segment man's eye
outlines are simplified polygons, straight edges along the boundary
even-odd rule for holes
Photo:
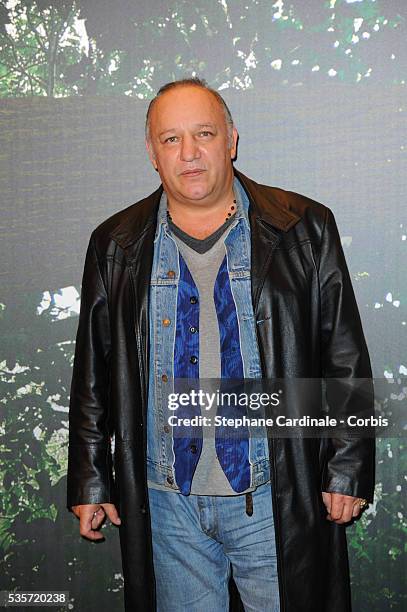
[[[177,137],[175,136],[171,136],[173,137],[167,137],[169,138],[165,139],[165,142],[173,143],[177,141]]]
[[[199,132],[199,135],[205,137],[212,135],[212,132],[206,130],[204,131]]]

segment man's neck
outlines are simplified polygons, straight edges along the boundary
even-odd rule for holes
[[[190,236],[199,239],[204,239],[211,235],[220,227],[236,212],[236,203],[232,185],[230,191],[218,201],[209,204],[199,203],[190,203],[183,204],[170,199],[168,201],[168,211],[174,224]]]

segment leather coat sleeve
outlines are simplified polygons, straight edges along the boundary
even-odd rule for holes
[[[322,234],[319,267],[321,310],[321,355],[323,376],[327,384],[327,401],[329,409],[335,415],[345,419],[351,414],[367,416],[373,415],[374,401],[371,366],[357,305],[334,217],[331,211],[327,208],[324,229]],[[322,489],[328,492],[336,492],[366,499],[372,502],[374,487],[375,439],[345,434],[329,440]]]
[[[81,302],[70,395],[68,468],[67,481],[67,507],[80,504],[112,502],[113,489],[112,466],[108,420],[109,412],[109,370],[110,348],[110,329],[107,294],[100,268],[93,235],[92,233],[87,250],[82,281]]]

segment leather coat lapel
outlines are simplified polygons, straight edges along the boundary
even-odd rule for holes
[[[281,239],[280,235],[264,222],[261,218],[257,217],[253,211],[250,211],[249,215],[251,230],[251,283],[253,307],[255,315],[257,315],[257,310],[264,281],[270,266],[273,254]]]
[[[254,312],[257,316],[257,310],[264,281],[270,266],[273,254],[283,235],[299,221],[300,217],[291,210],[284,201],[278,201],[277,194],[281,191],[260,185],[245,176],[235,169],[235,174],[242,184],[250,200],[249,217],[251,232],[251,263],[252,297]]]
[[[158,208],[163,189],[161,185],[156,191],[136,205],[132,215],[126,218],[124,222],[115,229],[111,236],[115,242],[119,244],[124,252],[133,291],[134,303],[134,332],[136,336],[138,361],[141,378],[143,419],[146,424],[147,410],[149,347],[149,290],[154,251],[154,242]]]
[[[144,418],[146,421],[148,378],[149,350],[149,283],[153,261],[154,249],[155,224],[149,224],[140,236],[136,242],[131,245],[131,257],[128,268],[133,288],[134,302],[134,329],[137,344],[139,365],[141,376]]]
[[[234,172],[242,184],[250,200],[252,206],[258,216],[275,228],[286,232],[290,229],[300,220],[300,216],[291,209],[289,193],[279,189],[259,184],[245,176],[234,168]]]

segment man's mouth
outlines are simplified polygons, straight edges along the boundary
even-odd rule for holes
[[[189,177],[197,176],[201,174],[206,171],[204,169],[200,169],[196,168],[197,169],[192,169],[186,170],[181,173],[181,176],[191,176]]]

